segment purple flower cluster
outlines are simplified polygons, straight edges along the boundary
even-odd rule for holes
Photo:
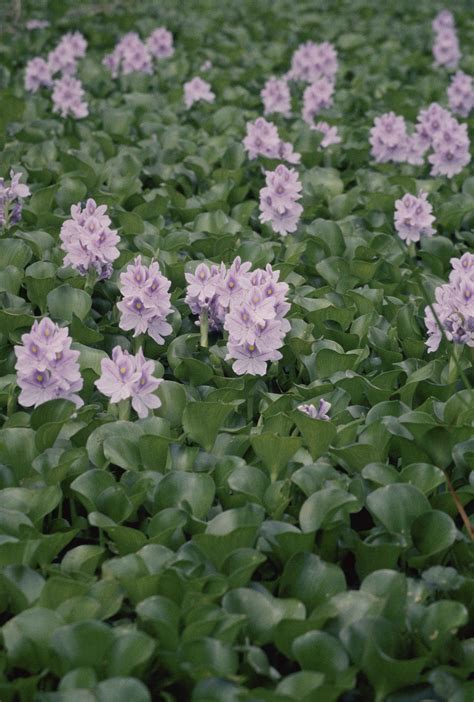
[[[330,126],[326,121],[320,121],[312,127],[315,130],[320,131],[324,135],[322,140],[320,143],[320,147],[324,149],[332,145],[335,145],[341,143],[341,138],[339,134],[336,126]]]
[[[274,159],[280,159],[292,164],[296,164],[300,162],[301,158],[300,154],[294,151],[292,144],[284,141],[280,139],[277,128],[273,123],[268,122],[265,118],[261,117],[253,122],[248,122],[246,126],[247,133],[243,141],[244,148],[247,152],[250,160],[263,156]]]
[[[141,256],[137,256],[134,261],[120,276],[120,287],[123,298],[117,305],[121,315],[119,326],[126,331],[134,329],[134,336],[147,333],[159,344],[164,343],[164,337],[171,333],[173,327],[165,320],[172,313],[169,290],[171,283],[166,277],[161,274],[158,262],[152,261],[149,267],[142,264]]]
[[[79,32],[69,33],[64,34],[56,47],[48,55],[48,65],[52,74],[61,73],[64,75],[75,75],[77,68],[77,60],[84,57],[87,49],[87,42],[83,35]]]
[[[325,41],[320,44],[309,41],[300,45],[293,54],[291,64],[291,68],[287,76],[289,79],[305,81],[305,82],[312,83],[323,77],[333,81],[338,69],[337,53],[333,45],[329,42]]]
[[[426,151],[433,150],[428,159],[432,166],[430,175],[445,175],[450,178],[459,173],[470,161],[470,144],[466,124],[461,124],[444,108],[437,103],[433,103],[427,108],[419,111],[414,133],[409,136],[404,118],[390,112],[377,117],[370,132],[371,153],[377,163],[394,162],[407,162],[414,165],[424,165]]]
[[[436,219],[432,214],[432,207],[427,198],[427,194],[422,192],[416,197],[408,193],[402,198],[395,202],[395,213],[394,220],[396,230],[400,238],[408,243],[420,241],[420,238],[424,236],[430,237],[434,235],[436,230],[431,226]]]
[[[110,71],[113,78],[118,77],[120,70],[124,76],[134,72],[140,72],[150,74],[153,72],[152,63],[152,56],[149,49],[136,32],[129,32],[122,37],[116,45],[113,51],[104,57],[103,63]]]
[[[443,335],[442,330],[449,341],[461,344],[474,348],[474,254],[466,253],[460,258],[451,259],[452,270],[449,277],[449,282],[437,287],[435,291],[435,301],[432,305],[435,315],[429,305],[425,309],[425,322],[428,332],[428,338],[426,344],[429,352],[437,351]]]
[[[79,204],[71,206],[71,219],[65,221],[60,229],[61,249],[67,253],[63,263],[76,269],[81,275],[86,276],[90,271],[94,271],[99,279],[105,279],[110,277],[112,273],[112,263],[120,255],[117,246],[120,240],[116,231],[110,229],[111,220],[106,213],[107,209],[106,205],[97,206],[93,199],[88,199],[84,208]]]
[[[201,101],[212,103],[215,99],[215,95],[212,91],[209,83],[199,77],[195,77],[184,84],[184,100],[187,110],[196,102]]]
[[[27,62],[26,66],[25,79],[25,89],[30,92],[35,93],[42,87],[52,87],[53,82],[51,69],[47,61],[40,57],[36,57]]]
[[[88,107],[84,99],[84,91],[81,82],[74,77],[77,70],[77,60],[85,56],[88,43],[80,32],[66,33],[53,51],[49,52],[47,61],[40,57],[34,58],[27,63],[25,75],[25,88],[30,92],[36,93],[41,87],[53,88],[52,98],[53,102],[53,111],[60,113],[64,118],[70,115],[76,118],[82,118],[88,116]],[[62,75],[54,80],[54,75],[58,73]]]
[[[371,145],[371,154],[377,163],[394,162],[400,162],[405,160],[407,136],[405,119],[392,111],[375,118],[374,125],[370,130],[369,141]]]
[[[302,116],[305,122],[311,126],[314,126],[314,117],[323,110],[329,108],[333,104],[334,82],[324,76],[315,81],[305,89],[303,96],[303,105]]]
[[[193,274],[187,273],[186,278],[188,283],[186,301],[194,314],[207,313],[211,330],[217,331],[223,328],[228,332],[227,359],[234,359],[233,370],[240,375],[247,373],[258,375],[265,375],[267,361],[277,360],[282,357],[278,350],[283,344],[283,340],[290,327],[289,322],[284,318],[291,306],[285,301],[288,287],[285,283],[279,282],[279,271],[273,271],[271,266],[253,271],[249,262],[242,263],[240,257],[236,258],[227,270],[224,264],[209,267],[203,263],[199,264]]]
[[[150,410],[160,407],[162,401],[154,394],[162,381],[153,376],[154,368],[154,361],[146,360],[141,349],[134,356],[117,346],[112,350],[112,359],[106,358],[101,361],[101,375],[95,384],[101,393],[110,398],[112,404],[131,399],[131,405],[141,419],[148,416]]]
[[[296,171],[281,164],[273,171],[266,171],[266,186],[260,190],[260,219],[261,223],[270,222],[274,231],[285,236],[290,232],[296,231],[299,219],[303,211],[303,207],[297,202],[302,196],[301,192],[302,186]]]
[[[35,93],[42,87],[52,87],[54,74],[60,73],[64,76],[74,76],[77,70],[77,60],[85,56],[87,46],[87,42],[80,32],[65,34],[55,48],[48,55],[47,60],[40,57],[36,57],[27,62],[25,76],[25,90]]]
[[[467,132],[467,124],[461,124],[446,110],[436,103],[432,103],[427,109],[420,111],[416,128],[418,134],[428,149],[432,148],[432,153],[427,157],[432,166],[430,175],[446,175],[449,179],[461,172],[470,161],[470,142]]]
[[[63,117],[71,116],[78,119],[86,117],[89,113],[87,103],[83,100],[84,96],[84,92],[81,81],[69,75],[66,75],[55,81],[52,95],[53,105],[53,112],[57,112]]]
[[[31,31],[37,29],[41,29],[49,27],[50,25],[49,21],[45,20],[35,19],[30,19],[32,20],[28,20],[25,24],[25,28],[29,31]]]
[[[458,71],[453,77],[447,91],[450,109],[463,117],[467,118],[474,107],[474,90],[472,77],[466,74],[462,71]]]
[[[136,32],[129,32],[120,39],[112,52],[104,57],[102,62],[110,71],[113,78],[117,78],[120,72],[125,75],[135,72],[140,72],[152,75],[153,69],[153,58],[160,60],[170,57],[174,54],[173,35],[164,27],[158,27],[149,36],[144,43]]]
[[[291,100],[290,91],[286,80],[272,77],[266,81],[265,85],[260,94],[264,104],[264,114],[279,113],[286,117],[289,117],[291,113]]]
[[[290,323],[284,318],[290,307],[286,300],[288,285],[279,281],[279,271],[274,271],[268,264],[265,270],[259,269],[249,276],[247,285],[243,284],[241,294],[231,298],[229,310],[224,323],[224,328],[228,332],[227,353],[226,360],[235,360],[232,366],[235,374],[265,375],[268,361],[278,361],[282,356],[279,350],[283,345],[285,337],[290,328]]]
[[[331,403],[321,398],[317,407],[311,404],[303,404],[299,405],[297,409],[302,412],[306,414],[313,419],[323,420],[327,421],[330,420],[328,413],[331,408]]]
[[[10,170],[10,185],[6,185],[4,179],[0,176],[0,227],[6,228],[11,224],[16,224],[21,220],[22,204],[21,199],[30,196],[30,191],[28,186],[19,182],[22,174]]]
[[[157,59],[163,59],[171,57],[174,53],[173,36],[165,27],[157,27],[150,35],[146,41],[146,46],[153,57]]]
[[[49,400],[60,398],[70,400],[78,407],[84,403],[77,394],[83,388],[83,380],[80,373],[78,360],[79,352],[71,349],[72,340],[68,333],[68,328],[61,328],[47,317],[39,321],[35,321],[29,333],[22,335],[21,340],[23,344],[14,346],[16,358],[17,383],[21,390],[18,402],[25,407],[37,406]]]
[[[437,16],[432,24],[433,30],[435,34],[435,40],[433,46],[433,54],[435,61],[435,65],[444,66],[447,68],[456,68],[461,57],[458,39],[453,16],[448,10],[443,10]]]

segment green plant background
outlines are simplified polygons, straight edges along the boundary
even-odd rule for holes
[[[437,353],[426,355],[423,311],[436,286],[447,280],[450,258],[473,248],[474,178],[470,167],[451,181],[430,177],[428,167],[371,163],[367,135],[375,116],[392,109],[413,123],[419,110],[435,100],[445,104],[450,75],[432,66],[432,18],[442,6],[436,2],[231,0],[86,3],[55,1],[23,3],[17,25],[11,4],[4,2],[0,44],[0,174],[21,168],[32,191],[20,226],[0,239],[0,608],[1,615],[0,692],[1,702],[184,702],[291,702],[415,702],[423,700],[471,702],[474,697],[473,545],[446,484],[448,475],[468,514],[474,499],[474,401],[471,357],[465,348],[456,356],[444,341]],[[335,103],[325,116],[340,129],[343,144],[326,153],[318,150],[319,137],[300,120],[301,86],[293,89],[294,118],[273,120],[302,155],[303,219],[296,235],[283,239],[258,222],[258,193],[263,184],[262,162],[248,162],[241,144],[247,122],[262,114],[260,91],[268,76],[285,74],[296,46],[309,39],[334,41],[340,59]],[[235,377],[226,361],[223,338],[211,336],[209,352],[199,348],[195,324],[184,301],[185,273],[202,260],[228,263],[238,254],[256,266],[273,265],[290,286],[291,327],[280,362],[263,378]],[[118,271],[137,254],[156,258],[172,283],[173,333],[163,348],[147,339],[144,353],[156,361],[162,407],[146,420],[117,421],[94,386],[102,359],[117,343],[132,348],[117,323]],[[15,406],[14,344],[41,313],[70,326],[85,380],[83,409],[57,399],[29,413]],[[83,279],[63,269],[58,233],[71,205],[89,196],[107,205],[123,240],[114,276],[87,294]],[[81,30],[90,46],[80,68],[91,116],[76,122],[53,116],[48,93],[29,96],[23,89],[24,65],[34,55],[45,55],[68,30]],[[162,24],[173,32],[176,54],[158,64],[154,76],[136,75],[112,80],[100,61],[126,31],[138,31],[143,37]],[[393,232],[394,200],[426,189],[437,219],[437,236],[423,241],[414,258]],[[208,58],[215,66],[205,75],[217,96],[215,104],[184,109],[182,87]],[[463,70],[474,74],[474,18],[470,1],[452,3],[461,44]],[[333,403],[329,422],[311,420],[294,409],[302,402],[317,402],[321,396]],[[26,33],[23,22],[31,16],[50,19],[50,29]]]

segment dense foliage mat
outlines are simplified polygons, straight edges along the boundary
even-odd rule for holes
[[[0,174],[8,179],[12,167],[31,188],[19,222],[0,237],[0,609],[1,613],[0,694],[1,702],[150,702],[336,701],[359,702],[473,701],[474,695],[474,548],[468,518],[474,499],[474,399],[471,349],[443,340],[436,353],[427,354],[424,309],[450,274],[450,260],[472,250],[474,239],[474,179],[469,166],[452,179],[430,175],[429,166],[372,162],[368,137],[375,117],[391,109],[413,123],[419,110],[435,101],[445,105],[450,73],[433,65],[431,21],[440,7],[433,1],[380,3],[375,0],[138,2],[82,3],[23,2],[22,15],[3,24],[0,31]],[[301,119],[301,89],[292,87],[292,117],[273,116],[281,136],[301,154],[302,214],[296,233],[283,237],[258,220],[258,198],[272,160],[249,160],[242,145],[247,124],[263,114],[260,92],[268,77],[287,73],[294,50],[305,40],[334,42],[339,60],[334,104],[325,114],[343,138],[329,150],[318,148],[322,137]],[[236,375],[226,358],[224,335],[210,332],[208,349],[201,346],[195,317],[185,302],[186,278],[199,261],[229,265],[237,254],[255,268],[271,264],[289,286],[290,325],[279,361],[269,365],[265,376]],[[119,273],[140,253],[148,262],[154,256],[170,282],[172,332],[161,345],[147,336],[142,350],[155,364],[161,406],[146,418],[118,411],[96,388],[102,361],[117,346],[134,351],[132,335],[118,326]],[[32,410],[18,406],[14,346],[42,314],[69,328],[84,381],[81,408],[64,399],[52,400]],[[91,197],[105,206],[121,239],[112,277],[90,286],[74,269],[64,267],[59,232],[72,206]],[[53,113],[48,92],[26,93],[23,83],[26,61],[51,51],[66,31],[82,31],[89,45],[78,67],[90,114],[78,120]],[[173,33],[175,53],[148,73],[112,76],[102,60],[128,30],[146,36],[159,25]],[[410,249],[397,237],[393,221],[395,200],[421,190],[428,193],[436,220],[436,234]],[[454,7],[465,72],[474,74],[474,17],[467,1]],[[204,62],[216,101],[185,107],[182,84],[199,73]],[[302,403],[317,405],[321,398],[330,403],[329,420],[312,418],[296,409]],[[49,27],[28,32],[23,25],[30,16],[49,20]]]

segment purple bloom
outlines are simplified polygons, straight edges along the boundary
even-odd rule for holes
[[[154,363],[145,359],[141,348],[135,357],[117,346],[112,350],[112,359],[107,358],[101,361],[101,375],[95,384],[101,393],[110,398],[110,403],[117,403],[131,398],[133,407],[141,419],[149,415],[149,411],[161,406],[160,400],[154,393],[162,381],[153,377]]]
[[[432,165],[431,175],[446,175],[449,179],[461,172],[466,165],[468,165],[471,159],[470,150],[470,141],[467,132],[467,125],[458,123],[453,117],[448,124],[444,125],[442,129],[437,132],[433,139],[433,153],[427,158]]]
[[[407,137],[405,144],[405,159],[408,164],[415,165],[423,165],[425,161],[425,153],[429,147],[423,139],[416,133],[415,133]]]
[[[83,381],[80,373],[78,360],[80,352],[70,349],[72,341],[68,334],[67,328],[61,328],[49,319],[44,317],[40,322],[35,321],[29,333],[23,335],[21,339],[22,344],[14,347],[16,358],[17,382],[21,390],[18,402],[24,407],[37,406],[49,400],[59,398],[68,399],[75,403],[78,408],[84,403],[77,394],[83,387]]]
[[[315,81],[305,89],[303,96],[303,103],[302,118],[312,127],[314,123],[314,117],[323,110],[329,108],[333,103],[334,83],[326,77],[321,77]]]
[[[372,147],[371,154],[377,163],[394,162],[400,162],[406,159],[406,145],[407,139],[406,126],[404,118],[396,115],[394,112],[389,112],[375,118],[374,125],[370,131],[369,141]]]
[[[315,130],[322,132],[324,136],[319,146],[324,149],[332,145],[338,144],[341,142],[341,138],[338,133],[337,126],[330,126],[326,121],[320,121],[311,127]]]
[[[233,370],[239,375],[247,373],[264,376],[268,361],[280,360],[281,354],[278,349],[283,345],[284,338],[291,326],[285,316],[290,307],[286,300],[288,289],[287,284],[278,282],[279,272],[274,272],[269,264],[265,270],[259,269],[246,277],[241,293],[230,299],[229,311],[226,316],[224,326],[229,335],[227,347],[228,351],[226,359],[234,359]]]
[[[289,117],[291,113],[291,98],[289,88],[287,82],[283,79],[279,79],[272,77],[266,81],[265,85],[260,94],[264,103],[264,114],[278,113],[282,114],[286,117]]]
[[[447,90],[450,109],[463,117],[467,118],[474,107],[474,94],[473,81],[472,77],[459,70],[453,77],[450,85]]]
[[[455,24],[453,14],[449,10],[445,9],[440,11],[432,23],[432,27],[434,32],[439,32],[445,29],[455,29]]]
[[[310,417],[314,419],[323,420],[330,420],[328,413],[331,407],[331,403],[328,402],[321,398],[317,407],[310,404],[303,404],[299,405],[297,409],[302,412],[306,414]]]
[[[295,165],[301,161],[301,155],[294,151],[292,144],[284,141],[280,139],[276,126],[264,118],[259,118],[254,122],[248,122],[246,126],[247,132],[246,136],[243,141],[244,148],[247,152],[250,160],[252,160],[259,156],[264,156],[268,158],[284,160]]]
[[[457,34],[455,30],[450,28],[444,28],[436,33],[435,40],[433,46],[433,54],[435,61],[435,65],[439,66],[443,66],[447,68],[456,68],[461,58],[461,54]]]
[[[88,199],[86,204],[82,209],[80,204],[71,206],[71,213],[72,219],[65,221],[61,227],[60,238],[62,242],[61,247],[66,253],[64,264],[69,265],[76,269],[80,274],[85,276],[91,269],[95,270],[100,280],[107,278],[112,274],[112,263],[119,255],[118,244],[120,239],[116,231],[110,229],[111,220],[106,213],[107,209],[105,205],[97,206],[93,199]]]
[[[115,47],[113,52],[105,56],[102,63],[111,71],[112,77],[116,78],[121,70],[124,76],[134,72],[142,72],[148,74],[152,74],[153,70],[152,65],[152,56],[149,49],[136,32],[129,32],[122,37]]]
[[[266,171],[266,186],[260,190],[260,219],[261,223],[270,222],[273,230],[285,236],[287,233],[296,231],[297,225],[303,210],[302,206],[297,202],[301,197],[302,185],[295,170],[280,164],[275,171]]]
[[[200,71],[205,72],[206,72],[212,69],[213,68],[213,64],[211,60],[208,59],[204,61],[200,67]]]
[[[29,20],[25,23],[25,28],[29,31],[37,29],[41,29],[49,27],[50,25],[49,21],[45,20],[33,19]]]
[[[30,92],[35,93],[42,87],[51,87],[53,83],[52,78],[52,73],[49,65],[44,59],[37,57],[28,61],[25,74],[25,89]]]
[[[148,50],[153,57],[157,59],[162,59],[171,57],[174,53],[173,40],[172,34],[164,27],[159,27],[152,32],[146,41],[146,45]]]
[[[429,305],[425,309],[425,322],[428,332],[428,338],[426,344],[430,353],[436,351],[439,346],[442,336],[441,328],[448,340],[456,343],[465,344],[474,349],[474,254],[467,253],[458,259],[451,259],[452,270],[449,277],[449,282],[437,287],[435,291],[435,301],[432,306],[440,324],[441,329]]]
[[[432,146],[434,137],[446,126],[449,127],[453,122],[453,118],[449,111],[442,107],[437,103],[431,103],[428,108],[420,110],[417,118],[416,133],[419,138],[427,147]]]
[[[308,41],[297,48],[293,55],[288,78],[299,80],[311,83],[321,78],[326,78],[333,80],[337,72],[338,66],[337,53],[334,47],[331,43],[326,41],[320,44]]]
[[[432,214],[432,205],[428,202],[426,193],[420,193],[418,198],[408,193],[394,203],[396,210],[394,220],[396,229],[400,238],[408,243],[420,241],[421,237],[425,236],[432,237],[436,230],[431,226],[436,219]]]
[[[121,291],[124,299],[116,304],[121,314],[120,327],[125,330],[134,330],[134,336],[147,333],[159,344],[164,343],[164,337],[172,333],[172,327],[165,319],[171,314],[170,295],[168,291],[171,284],[169,280],[161,274],[158,263],[153,260],[149,267],[143,266],[139,255],[120,277]]]
[[[62,117],[66,117],[70,115],[78,119],[88,116],[88,107],[87,103],[83,101],[84,95],[84,91],[82,87],[82,83],[76,78],[67,75],[62,78],[54,82],[52,98],[54,104],[53,111],[60,113]]]
[[[22,204],[20,200],[30,195],[30,191],[28,186],[19,182],[22,175],[21,173],[15,173],[11,169],[10,174],[11,181],[9,186],[6,185],[4,179],[0,177],[0,227],[7,227],[11,224],[17,224],[21,218]]]
[[[215,101],[215,95],[212,91],[209,83],[199,77],[195,77],[184,84],[184,100],[187,110],[197,101],[203,101],[211,103]]]
[[[87,42],[80,32],[65,33],[53,51],[48,54],[48,65],[52,75],[56,73],[60,72],[65,76],[74,76],[77,70],[77,59],[85,56],[87,46]]]

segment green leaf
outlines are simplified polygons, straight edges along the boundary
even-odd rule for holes
[[[58,287],[50,291],[47,295],[47,305],[52,317],[60,322],[72,322],[73,315],[77,316],[80,320],[84,320],[91,308],[92,301],[90,295],[82,290],[74,288],[67,284]]]

